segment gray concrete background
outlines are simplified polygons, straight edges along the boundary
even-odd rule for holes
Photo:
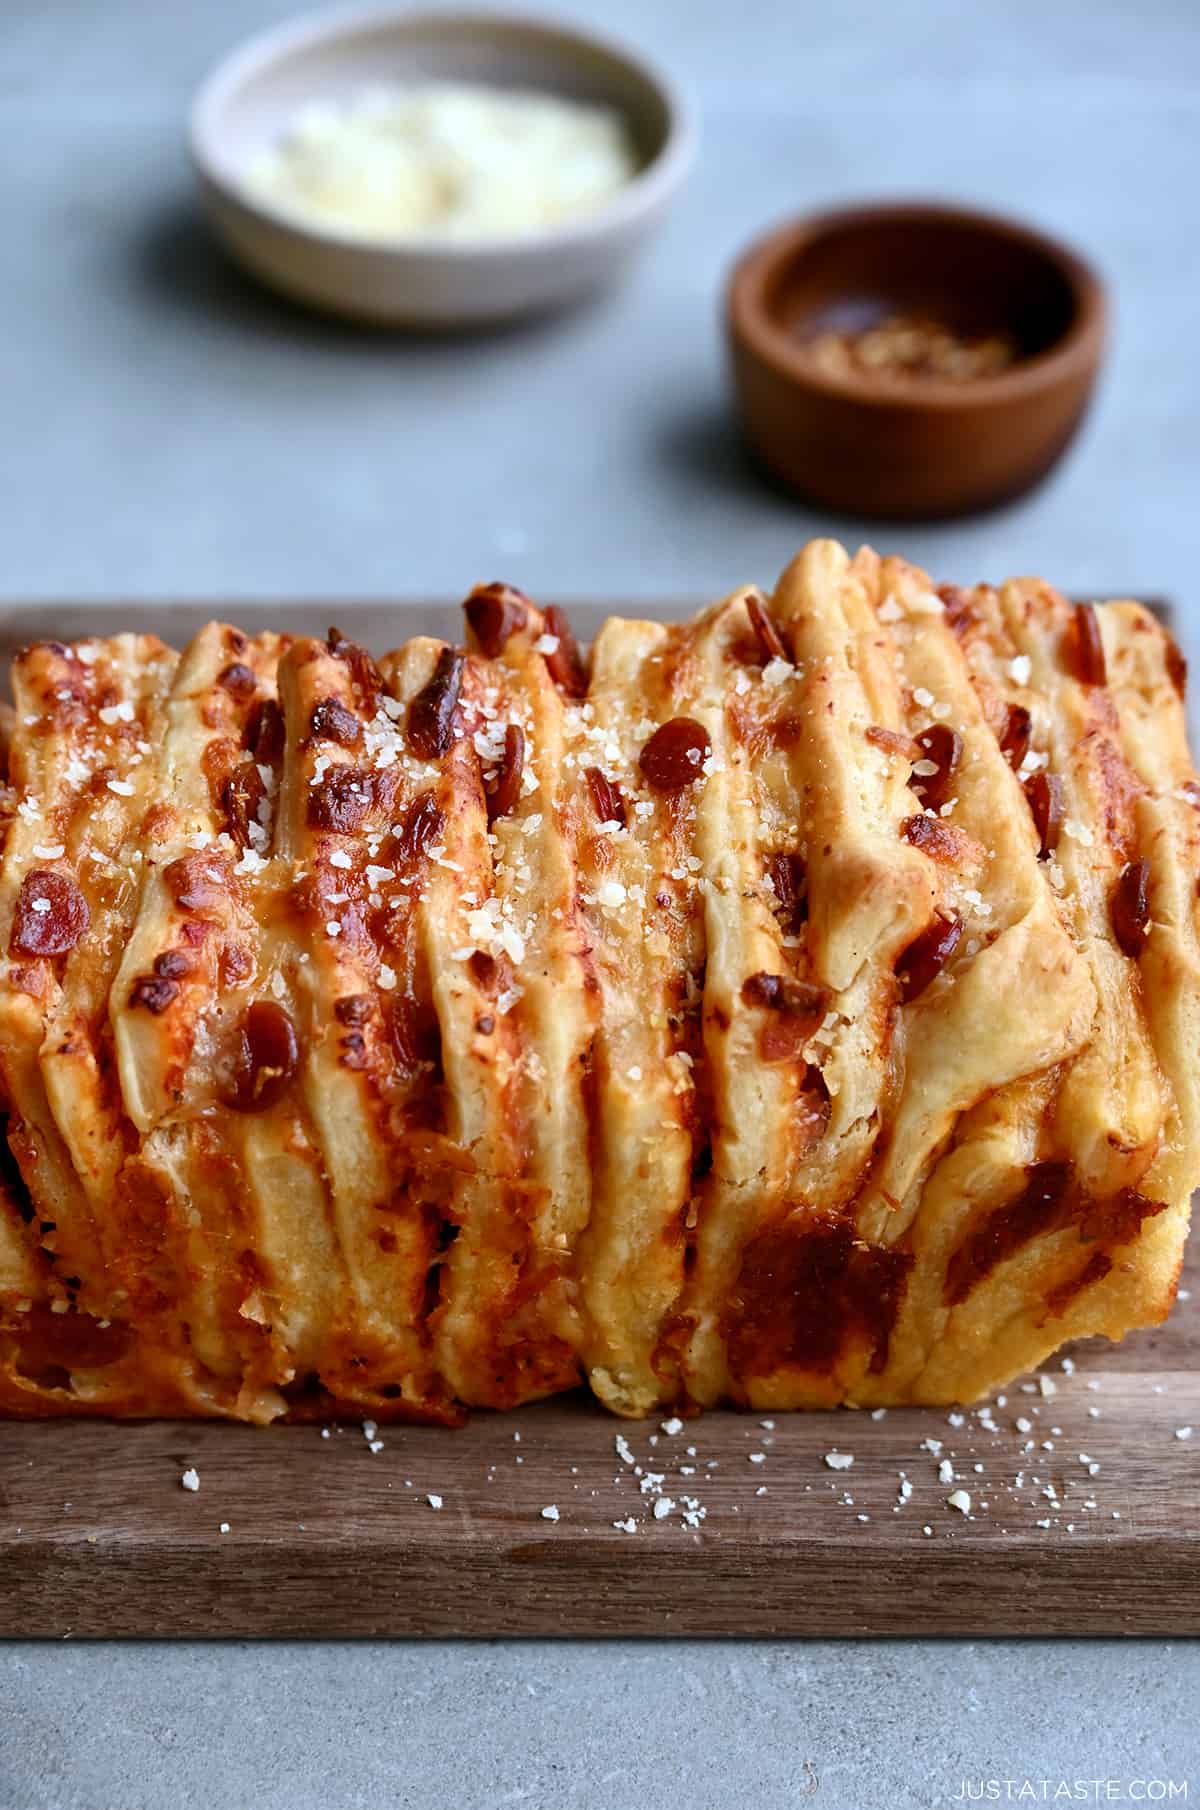
[[[227,270],[195,219],[181,137],[185,101],[210,62],[248,30],[289,10],[260,0],[6,0],[0,13],[0,394],[0,593],[4,598],[453,594],[479,577],[510,576],[533,591],[652,596],[768,579],[821,520],[753,479],[731,433],[716,316],[721,273],[747,235],[787,212],[849,196],[951,194],[1021,212],[1072,237],[1115,281],[1116,338],[1099,402],[1072,457],[1033,499],[969,524],[917,529],[831,524],[922,560],[947,579],[1039,570],[1071,589],[1167,591],[1179,600],[1193,657],[1197,638],[1200,201],[1200,15],[1194,0],[1010,0],[990,7],[951,0],[746,0],[558,0],[561,13],[602,18],[669,62],[698,99],[704,141],[697,171],[668,229],[625,290],[573,316],[490,340],[416,343],[359,335],[282,308]],[[941,1805],[978,1779],[1186,1779],[1200,1796],[1200,1745],[1192,1728],[1200,1667],[1194,1645],[1002,1643],[126,1646],[56,1647],[20,1642],[0,1648],[0,1810],[328,1810],[510,1806],[792,1807],[816,1766],[821,1806]]]

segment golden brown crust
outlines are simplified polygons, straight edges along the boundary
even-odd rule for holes
[[[940,592],[906,563],[821,542],[804,549],[770,597],[742,589],[682,627],[610,620],[583,664],[562,615],[499,585],[472,593],[466,649],[419,639],[378,663],[343,637],[290,641],[211,624],[179,658],[149,636],[30,648],[16,660],[0,818],[0,1111],[0,1412],[221,1415],[261,1421],[345,1413],[454,1422],[469,1405],[508,1406],[586,1380],[619,1413],[730,1400],[761,1408],[971,1399],[1084,1333],[1119,1335],[1168,1311],[1200,1164],[1200,789],[1187,752],[1178,650],[1136,603],[1076,609],[1038,580]]]

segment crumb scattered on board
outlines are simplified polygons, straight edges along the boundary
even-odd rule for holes
[[[965,1521],[1010,1532],[1020,1528],[1071,1533],[1122,1521],[1122,1509],[1103,1499],[1104,1464],[1081,1444],[1079,1429],[1086,1419],[1092,1441],[1105,1422],[1102,1379],[1075,1380],[1068,1400],[1055,1377],[1044,1372],[971,1409],[895,1411],[892,1428],[912,1427],[912,1442],[904,1466],[836,1444],[826,1447],[828,1419],[815,1423],[805,1415],[784,1416],[787,1452],[774,1451],[779,1423],[773,1417],[735,1422],[750,1470],[745,1482],[729,1471],[730,1421],[722,1420],[718,1458],[705,1449],[707,1419],[672,1416],[656,1424],[632,1423],[600,1436],[617,1461],[614,1466],[596,1456],[571,1465],[565,1494],[561,1461],[539,1453],[535,1427],[510,1429],[511,1459],[482,1463],[481,1487],[521,1476],[520,1501],[534,1488],[540,1499],[527,1512],[555,1539],[558,1529],[607,1527],[627,1537],[655,1531],[711,1536],[735,1516],[753,1517],[755,1504],[768,1495],[772,1458],[778,1474],[774,1481],[795,1490],[798,1470],[805,1478],[802,1494],[819,1493],[846,1512],[848,1524],[866,1528],[884,1516],[910,1517],[919,1538],[952,1537]],[[406,1427],[390,1427],[386,1442],[372,1419],[358,1429],[372,1459],[388,1452],[405,1468],[417,1469]],[[386,1482],[431,1511],[443,1510],[446,1496],[409,1476]],[[1187,1423],[1171,1427],[1168,1440],[1175,1449],[1194,1440],[1195,1428]],[[355,1429],[336,1424],[319,1428],[320,1439],[341,1444]],[[200,1491],[200,1470],[191,1464],[177,1478],[184,1492]],[[704,1498],[725,1458],[720,1504]],[[1060,1360],[1060,1376],[1074,1379],[1077,1365],[1069,1356]],[[889,1410],[874,1409],[870,1421],[883,1421]],[[856,1421],[842,1412],[838,1419],[851,1429]],[[221,1520],[217,1532],[228,1535],[232,1523]],[[844,1486],[853,1468],[855,1494]],[[1069,1435],[1060,1422],[1073,1421]]]

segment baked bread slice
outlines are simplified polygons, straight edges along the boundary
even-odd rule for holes
[[[1070,1339],[1159,1321],[1172,1301],[1200,1158],[1200,789],[1186,748],[1181,657],[1161,626],[1136,603],[1072,606],[1039,580],[941,591],[905,562],[816,542],[785,571],[772,597],[743,588],[684,626],[609,620],[585,663],[560,612],[493,585],[467,599],[469,652],[421,638],[376,662],[335,631],[326,643],[208,626],[180,658],[147,634],[27,648],[16,658],[0,884],[0,1084],[6,1124],[0,1217],[0,1410],[7,1413],[460,1419],[466,1405],[506,1407],[586,1381],[619,1414],[730,1401],[759,1408],[973,1400]]]

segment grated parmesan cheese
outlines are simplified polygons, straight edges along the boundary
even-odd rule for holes
[[[405,87],[371,86],[342,102],[313,102],[297,111],[280,141],[253,161],[247,173],[254,190],[294,213],[357,238],[402,239],[416,235],[455,240],[491,239],[546,231],[562,221],[595,211],[635,176],[638,160],[623,116],[615,109],[539,92],[461,83],[432,82]]]

